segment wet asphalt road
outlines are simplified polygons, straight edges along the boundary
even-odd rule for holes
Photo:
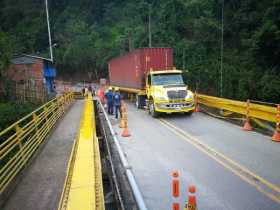
[[[143,110],[138,110],[132,105],[128,105],[128,110],[129,130],[132,136],[128,138],[124,138],[120,137],[121,131],[118,127],[118,122],[114,119],[111,120],[117,133],[120,141],[143,195],[149,209],[154,210],[163,210],[171,209],[171,203],[174,201],[179,201],[182,209],[187,199],[187,194],[186,189],[191,184],[195,184],[197,188],[197,193],[198,209],[211,210],[279,210],[280,204],[270,198],[267,193],[273,191],[265,185],[259,185],[263,180],[269,182],[272,186],[276,188],[280,186],[280,145],[271,141],[269,136],[265,136],[254,132],[244,132],[240,127],[227,122],[210,117],[201,113],[196,113],[192,116],[179,115],[171,115],[163,116],[162,119],[153,119]],[[180,174],[181,188],[181,197],[177,200],[172,198],[171,193],[171,171],[178,170]],[[243,169],[247,169],[255,175],[261,177],[261,180],[253,179],[246,182],[246,174],[239,172],[240,168],[235,171],[230,169],[229,162],[218,158],[219,154],[226,156],[227,160],[236,162]],[[210,155],[202,149],[194,144],[188,139],[194,139],[214,150]],[[164,121],[186,133],[185,137],[173,129],[165,125]],[[279,193],[274,194],[280,198]]]

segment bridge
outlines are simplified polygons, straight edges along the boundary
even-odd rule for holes
[[[71,209],[75,210],[100,209],[147,209],[156,210],[171,209],[173,203],[179,203],[182,210],[188,199],[188,188],[191,184],[196,186],[197,209],[218,210],[222,209],[231,210],[241,209],[252,210],[260,209],[273,210],[280,209],[280,146],[278,140],[280,110],[275,105],[252,101],[242,102],[196,94],[197,112],[190,116],[182,114],[162,115],[156,119],[149,116],[146,110],[136,108],[130,100],[125,101],[124,109],[128,119],[123,119],[128,126],[129,137],[124,137],[123,130],[120,126],[120,120],[106,114],[103,106],[97,98],[88,97],[76,99],[73,93],[69,92],[52,100],[4,130],[0,132],[0,194],[1,210],[21,210]],[[178,172],[179,188],[179,197],[172,196],[172,175],[174,171]],[[252,125],[255,130],[249,131]]]

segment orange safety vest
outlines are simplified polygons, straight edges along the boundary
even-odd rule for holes
[[[99,98],[102,104],[106,103],[105,102],[105,94],[103,89],[101,87],[99,90],[98,88],[97,95]]]

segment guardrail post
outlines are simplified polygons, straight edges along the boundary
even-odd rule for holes
[[[23,131],[22,128],[20,128],[18,124],[15,126],[16,134],[16,138],[19,148],[21,156],[22,162],[24,162],[24,157],[23,146],[21,140],[21,136]]]
[[[68,106],[70,104],[71,98],[70,100],[71,94],[69,92],[66,96],[66,105]]]
[[[38,116],[34,113],[31,115],[33,116],[33,120],[35,128],[35,134],[36,132],[37,141],[39,139],[38,130],[38,123],[37,125],[38,121]]]
[[[243,127],[243,130],[246,131],[251,131],[253,130],[251,125],[250,124],[250,118],[249,120],[250,112],[250,100],[248,99],[246,103],[246,118],[245,123]]]
[[[272,139],[273,141],[280,142],[280,104],[278,104],[277,107],[276,121],[276,125],[274,135],[273,133]]]
[[[59,103],[60,107],[62,107],[62,113],[65,113],[65,106],[64,108],[65,104],[65,96],[62,96],[60,101],[60,105]]]
[[[49,112],[49,108],[45,106],[44,109],[44,114],[46,126],[49,132],[50,129],[50,126],[48,117],[49,113],[47,112]]]

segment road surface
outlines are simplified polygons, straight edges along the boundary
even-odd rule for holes
[[[194,113],[191,117],[182,114],[172,115],[165,115],[158,119],[154,119],[143,110],[138,110],[132,105],[128,103],[128,118],[129,130],[132,136],[128,138],[121,137],[121,131],[116,120],[111,117],[111,121],[124,151],[131,166],[149,210],[170,209],[172,201],[179,201],[182,207],[187,200],[187,187],[193,183],[197,189],[197,195],[198,209],[217,210],[264,210],[280,210],[280,204],[280,144],[271,141],[269,137],[258,133],[242,131],[241,127],[218,119],[213,118],[201,113]],[[180,174],[181,188],[180,200],[173,199],[171,195],[171,174],[173,170],[178,170]]]

